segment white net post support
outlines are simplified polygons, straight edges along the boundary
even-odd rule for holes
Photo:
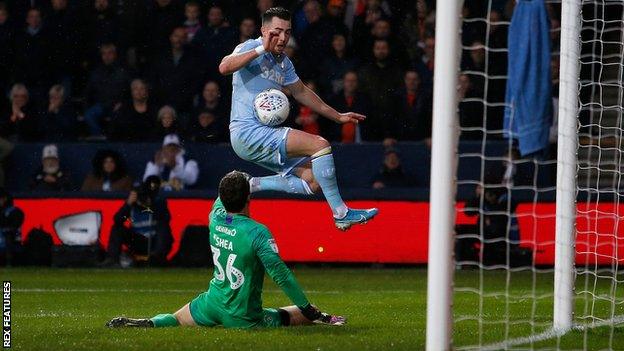
[[[460,17],[461,2],[456,0],[438,0],[437,5],[436,36],[444,39],[437,41],[436,47],[434,84],[431,165],[430,212],[428,266],[427,315],[426,348],[431,351],[451,350],[452,318],[453,272],[454,268],[453,251],[455,208],[455,177],[457,158],[458,127],[457,122],[457,94],[458,72],[460,53],[459,49]]]
[[[574,268],[576,229],[575,230],[577,188],[576,184],[578,135],[577,130],[580,45],[581,11],[581,0],[568,0],[562,2],[560,63],[560,81],[557,163],[556,220],[556,228],[554,305],[553,328],[564,332],[572,327],[573,319],[575,273]]]

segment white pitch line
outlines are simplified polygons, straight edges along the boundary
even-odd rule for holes
[[[498,350],[507,349],[511,347],[548,340],[558,337],[563,336],[568,330],[556,330],[552,328],[539,334],[532,335],[525,337],[517,338],[488,345],[463,348],[461,349],[472,350],[493,350],[491,351]],[[614,317],[607,320],[584,324],[580,324],[573,327],[569,330],[579,331],[607,326],[613,324],[615,325],[624,323],[624,315],[620,315],[615,317]]]
[[[187,293],[200,293],[206,290],[196,289],[117,289],[95,288],[15,288],[11,290],[15,292],[32,293],[120,293]],[[330,290],[325,291],[321,290],[306,290],[305,293],[316,294],[324,294],[333,295],[349,293],[366,294],[390,293],[393,294],[407,294],[421,292],[416,290],[356,290],[352,291]],[[282,290],[274,289],[264,289],[263,292],[274,293],[282,292]]]

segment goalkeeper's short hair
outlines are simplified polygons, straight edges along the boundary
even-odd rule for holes
[[[218,190],[219,196],[223,205],[228,212],[236,213],[242,211],[249,199],[250,192],[249,177],[246,173],[238,171],[232,171],[225,175],[220,181]]]

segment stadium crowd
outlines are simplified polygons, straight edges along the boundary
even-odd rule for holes
[[[235,0],[227,1],[189,0],[154,0],[134,1],[112,0],[33,0],[27,1],[7,0],[0,3],[0,91],[7,93],[0,96],[0,163],[15,142],[63,143],[77,141],[162,142],[166,135],[175,134],[183,142],[219,143],[228,141],[228,126],[231,88],[230,77],[220,76],[217,67],[222,57],[230,53],[241,42],[258,37],[260,13],[273,6],[283,6],[293,10],[293,35],[286,50],[302,80],[339,111],[348,110],[368,115],[367,121],[361,125],[332,123],[292,100],[289,126],[319,135],[337,143],[381,142],[389,146],[401,141],[423,141],[429,145],[431,132],[432,86],[435,45],[433,0],[281,0]],[[487,0],[464,2],[462,41],[464,49],[459,89],[460,95],[459,116],[463,139],[482,139],[483,130],[501,131],[503,118],[505,79],[491,79],[484,76],[505,76],[507,68],[507,54],[492,49],[507,47],[507,29],[514,1],[494,0],[489,8]],[[488,100],[486,115],[482,100]],[[560,23],[554,16],[553,27]],[[552,41],[557,43],[556,30]]]

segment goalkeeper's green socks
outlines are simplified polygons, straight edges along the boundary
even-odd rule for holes
[[[150,319],[155,327],[170,327],[179,326],[179,323],[173,314],[160,314]]]

